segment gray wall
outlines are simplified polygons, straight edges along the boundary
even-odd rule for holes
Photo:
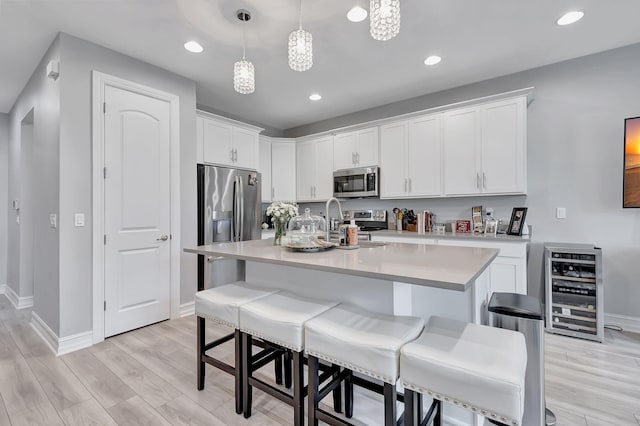
[[[16,212],[8,208],[7,282],[20,297],[38,295],[34,299],[34,310],[49,326],[57,334],[59,330],[59,275],[58,271],[59,249],[59,231],[49,227],[49,214],[59,212],[59,145],[60,87],[59,82],[47,78],[45,74],[46,66],[50,59],[60,59],[60,43],[57,37],[42,59],[9,113],[10,138],[9,136],[8,193],[9,200],[22,198],[21,191],[22,184],[21,177],[22,173],[31,173],[37,184],[33,185],[32,203],[24,205],[21,199],[21,206],[30,210],[25,217],[31,216],[31,231],[35,237],[32,254],[32,283],[21,283],[19,270],[21,246],[20,241],[20,226],[16,222]],[[33,117],[32,158],[29,162],[33,170],[21,170],[21,160],[22,122],[33,109]],[[25,220],[24,225],[30,226]]]
[[[623,139],[623,118],[640,116],[640,85],[637,78],[640,65],[640,44],[638,44],[416,98],[285,131],[287,137],[301,136],[344,126],[531,86],[535,87],[534,100],[528,109],[528,197],[497,197],[404,202],[360,202],[353,205],[369,206],[430,208],[443,217],[466,217],[472,205],[479,204],[497,207],[498,217],[508,217],[511,206],[526,205],[529,209],[527,222],[534,227],[529,259],[529,290],[531,294],[541,295],[542,243],[546,241],[592,243],[602,247],[606,313],[640,317],[640,288],[637,284],[640,266],[637,261],[640,244],[640,210],[622,209]],[[555,207],[567,207],[567,220],[555,219]]]
[[[83,40],[61,33],[61,78],[62,88],[60,134],[60,207],[61,234],[60,239],[60,281],[61,337],[92,330],[92,222],[91,217],[92,197],[91,106],[91,71],[95,70],[177,95],[180,103],[181,195],[181,246],[192,246],[197,244],[195,111],[196,107],[195,83],[187,79],[151,65]],[[192,301],[196,286],[196,256],[181,254],[181,303]],[[74,213],[87,213],[86,227],[74,228]]]
[[[8,114],[0,113],[0,286],[7,284],[7,273],[6,269],[7,265],[7,217],[9,213],[8,200],[8,156],[9,134],[9,118]]]

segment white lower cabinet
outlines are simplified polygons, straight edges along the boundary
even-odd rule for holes
[[[503,242],[497,240],[491,241],[480,240],[468,241],[463,239],[443,238],[419,237],[415,234],[410,236],[384,234],[379,236],[374,232],[372,236],[373,241],[377,241],[393,243],[401,243],[438,245],[491,248],[498,249],[500,252],[489,267],[490,287],[490,294],[494,292],[507,292],[527,294],[527,241]]]

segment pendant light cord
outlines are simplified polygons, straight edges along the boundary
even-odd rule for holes
[[[299,5],[299,29],[302,29],[302,0],[300,0]]]
[[[246,58],[246,33],[245,29],[246,25],[246,15],[244,15],[243,18],[243,22],[242,26],[243,32],[243,60],[247,59]]]

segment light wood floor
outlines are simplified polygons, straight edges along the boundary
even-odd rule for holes
[[[161,323],[107,339],[104,343],[56,358],[29,325],[30,310],[16,311],[4,296],[0,296],[0,425],[253,425],[289,425],[292,408],[255,390],[253,416],[248,421],[235,414],[233,398],[233,379],[213,368],[207,368],[207,384],[204,391],[197,392],[195,382],[195,317],[190,317]],[[546,360],[547,404],[555,411],[560,426],[640,425],[640,336],[626,333],[607,332],[607,344],[599,344],[547,334]],[[377,398],[364,392],[356,394],[355,417],[370,425],[369,419],[382,417],[382,409]],[[208,338],[226,334],[229,330],[208,322]],[[218,354],[232,360],[231,347]]]

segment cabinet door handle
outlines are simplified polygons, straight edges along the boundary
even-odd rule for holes
[[[352,164],[355,165],[356,163],[355,156],[355,152],[352,152]]]
[[[231,162],[234,162],[234,151],[232,148],[230,151],[230,158]]]
[[[483,188],[486,189],[486,174],[487,173],[483,172],[483,179],[482,177]]]
[[[409,186],[408,186],[409,188],[409,192],[412,192],[412,180],[410,177],[408,180]]]
[[[476,185],[477,189],[480,189],[480,175],[478,172],[476,175]]]
[[[238,160],[238,158],[237,149],[234,149],[234,162],[237,162]]]
[[[408,192],[408,180],[406,177],[404,180],[404,192]]]
[[[358,166],[360,163],[360,156],[358,152],[356,152],[356,162]]]

